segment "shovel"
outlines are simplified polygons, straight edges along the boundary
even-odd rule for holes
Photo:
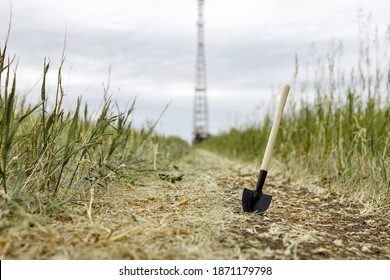
[[[283,88],[278,108],[276,112],[270,135],[267,144],[265,151],[256,187],[256,190],[250,190],[246,188],[244,189],[242,199],[242,206],[244,212],[255,212],[259,214],[262,214],[268,209],[272,199],[271,195],[264,194],[262,191],[267,174],[269,164],[276,139],[277,134],[283,111],[290,87],[289,85],[285,85]]]

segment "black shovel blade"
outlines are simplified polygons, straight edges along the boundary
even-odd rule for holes
[[[245,188],[243,192],[242,201],[243,211],[246,212],[255,212],[259,214],[263,214],[269,207],[273,196],[262,193],[260,193],[260,194],[256,191]]]
[[[258,214],[262,214],[265,212],[266,212],[270,205],[272,198],[272,197],[273,196],[262,193],[260,199],[261,200],[256,201],[255,205],[254,206],[254,212],[257,212]]]

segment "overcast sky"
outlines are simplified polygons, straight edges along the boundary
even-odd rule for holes
[[[192,129],[192,111],[195,75],[197,0],[33,0],[0,0],[0,43],[3,44],[8,25],[10,5],[12,9],[12,28],[8,50],[19,58],[18,75],[19,94],[28,94],[29,99],[38,100],[39,85],[30,90],[41,78],[44,57],[48,57],[52,65],[50,73],[51,84],[49,92],[54,100],[56,73],[60,60],[65,36],[67,42],[64,72],[64,82],[67,95],[66,104],[70,109],[79,95],[93,108],[97,108],[103,96],[102,82],[106,81],[111,66],[111,91],[118,102],[124,105],[137,96],[135,119],[137,126],[156,119],[167,104],[172,101],[157,127],[158,132],[168,135],[177,135],[190,141]],[[326,52],[332,41],[343,41],[343,63],[347,64],[356,59],[358,32],[357,15],[359,7],[372,15],[372,22],[383,34],[390,21],[390,0],[331,0],[323,1],[301,0],[284,1],[280,0],[206,0],[204,6],[208,94],[211,132],[216,133],[244,123],[257,120],[270,108],[274,106],[275,96],[284,83],[290,83],[293,75],[295,53],[303,61],[307,58],[311,44],[315,42],[320,52]]]

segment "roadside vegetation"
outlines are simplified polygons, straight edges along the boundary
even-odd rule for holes
[[[158,169],[164,169],[169,165],[171,160],[181,156],[189,150],[188,144],[179,138],[158,136],[154,131],[155,123],[141,130],[136,130],[131,126],[135,107],[135,101],[122,111],[113,99],[111,99],[109,85],[104,86],[103,97],[98,114],[90,114],[88,104],[82,105],[80,96],[72,111],[66,111],[62,106],[65,93],[62,82],[62,71],[65,60],[63,55],[59,69],[52,70],[49,59],[44,59],[40,89],[40,101],[36,104],[29,104],[25,98],[18,95],[17,70],[17,62],[14,55],[8,55],[7,38],[0,48],[0,216],[0,230],[10,226],[26,215],[33,214],[48,215],[65,210],[67,205],[84,204],[85,196],[92,191],[108,191],[108,186],[119,185],[132,185],[140,174],[153,174]],[[49,71],[58,71],[55,94],[47,92],[47,75]]]
[[[283,164],[284,174],[289,174],[291,178],[298,179],[308,175],[313,175],[319,184],[344,195],[348,195],[365,204],[374,211],[384,211],[390,214],[390,46],[390,24],[383,34],[371,24],[369,15],[359,14],[359,50],[357,64],[348,70],[343,69],[341,63],[343,48],[341,43],[332,42],[327,53],[323,55],[319,54],[314,44],[311,49],[310,62],[302,76],[298,55],[295,60],[295,69],[291,83],[292,89],[287,102],[287,109],[283,117],[274,153],[275,159]],[[249,161],[259,161],[266,145],[274,114],[268,114],[265,119],[257,124],[232,129],[228,132],[213,136],[202,145],[204,148],[236,158]]]

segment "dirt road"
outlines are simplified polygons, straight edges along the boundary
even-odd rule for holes
[[[364,214],[364,207],[337,196],[318,186],[310,186],[297,182],[289,182],[284,178],[274,178],[271,173],[266,181],[265,192],[274,196],[271,206],[265,215],[246,214],[241,211],[241,198],[243,187],[254,188],[259,166],[240,164],[201,150],[195,150],[165,173],[157,172],[147,176],[138,175],[134,182],[109,186],[108,190],[92,192],[86,195],[84,203],[72,206],[69,210],[44,219],[28,215],[25,222],[16,227],[3,229],[0,233],[0,253],[2,259],[390,259],[390,217]]]

